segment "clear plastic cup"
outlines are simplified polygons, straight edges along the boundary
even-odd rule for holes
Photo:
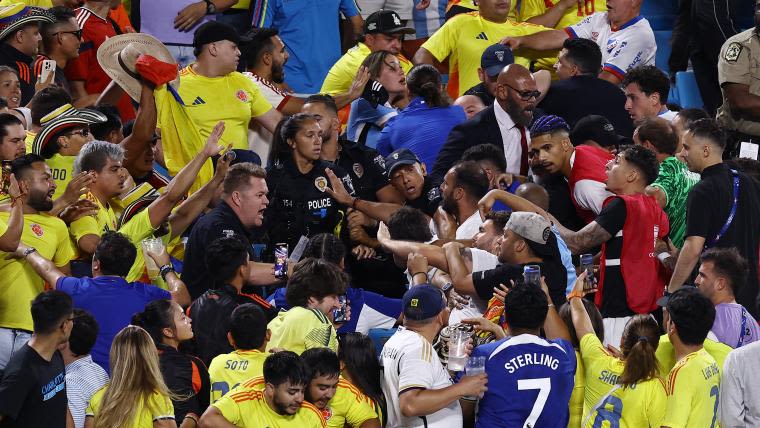
[[[163,241],[159,238],[146,238],[141,243],[143,254],[148,275],[151,280],[156,279],[159,275],[159,270],[160,268],[147,253],[149,251],[155,254],[159,254],[163,251],[164,247]]]
[[[478,356],[476,357],[469,357],[465,366],[465,376],[473,376],[485,373],[486,356]],[[482,397],[467,396],[469,397],[464,397],[467,399],[475,400]]]
[[[466,348],[470,335],[468,332],[456,329],[452,329],[450,333],[448,345],[448,370],[453,371],[460,371],[464,370],[467,357]]]

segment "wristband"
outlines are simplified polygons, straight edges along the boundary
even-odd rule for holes
[[[572,292],[566,296],[566,298],[568,302],[574,298],[583,298],[583,294],[582,293],[578,293],[574,291]]]
[[[34,248],[27,248],[23,253],[23,258],[27,258],[28,256],[29,255],[38,251]]]
[[[169,272],[176,272],[171,264],[168,264],[161,267],[159,273],[163,280],[166,281],[166,274],[167,276]]]
[[[668,258],[673,257],[667,252],[662,252],[657,255],[657,257],[660,261],[664,263]]]
[[[355,210],[357,209],[356,206],[360,198],[358,198],[354,197],[352,201],[351,208]]]
[[[425,282],[428,282],[428,276],[427,272],[420,271],[420,272],[415,273],[411,275],[412,280],[417,276],[415,275],[424,274],[426,277]]]

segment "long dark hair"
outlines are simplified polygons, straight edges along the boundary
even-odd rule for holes
[[[293,150],[288,143],[288,139],[294,139],[297,133],[303,128],[306,123],[312,122],[317,123],[318,121],[312,114],[299,113],[292,116],[286,117],[281,120],[276,127],[273,133],[272,149],[270,152],[269,165],[273,165],[281,162],[292,155]]]
[[[637,314],[630,319],[624,330],[621,342],[621,349],[625,366],[623,372],[617,381],[625,387],[650,379],[656,378],[659,374],[656,353],[659,342],[659,327],[656,321],[649,315]]]
[[[351,332],[342,336],[337,357],[344,363],[344,371],[348,373],[353,383],[360,391],[373,400],[375,404],[380,410],[379,414],[382,427],[387,423],[387,407],[385,398],[382,391],[381,382],[381,370],[373,342],[368,336],[358,332]]]
[[[446,107],[451,104],[449,98],[441,89],[441,77],[439,72],[431,64],[420,64],[411,69],[406,78],[406,83],[409,90],[414,96],[418,96],[423,98],[429,107]]]
[[[173,311],[172,301],[165,299],[159,299],[151,302],[147,304],[142,312],[134,314],[131,321],[132,324],[143,328],[151,337],[156,345],[163,343],[164,336],[163,329],[166,328],[175,329]]]

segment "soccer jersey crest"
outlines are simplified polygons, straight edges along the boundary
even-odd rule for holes
[[[30,225],[30,227],[31,231],[38,237],[42,237],[44,233],[44,231],[42,227],[39,224],[35,223],[34,223]]]
[[[249,100],[248,94],[243,90],[241,89],[236,92],[236,96],[240,101],[244,102],[248,102]]]

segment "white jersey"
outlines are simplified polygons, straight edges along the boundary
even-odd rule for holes
[[[442,409],[424,417],[404,417],[400,410],[400,394],[411,389],[441,389],[449,386],[453,383],[447,371],[442,364],[431,343],[426,339],[414,331],[401,328],[385,343],[381,355],[383,367],[382,389],[387,401],[388,427],[418,428],[451,428],[463,426],[462,411],[457,399]]]
[[[595,41],[600,47],[602,54],[603,71],[609,72],[622,80],[629,69],[636,66],[645,65],[654,65],[657,46],[655,42],[654,34],[648,21],[641,16],[636,17],[618,28],[613,29],[608,21],[607,12],[598,12],[587,17],[577,24],[567,27],[565,30],[570,37],[584,38]]]
[[[480,215],[480,212],[476,210],[472,215],[459,225],[456,231],[455,235],[455,239],[459,240],[463,240],[472,239],[475,234],[479,233],[480,227],[484,223]]]
[[[251,124],[248,134],[249,149],[258,154],[262,160],[262,166],[266,167],[273,139],[273,134],[260,125],[255,120]],[[291,95],[275,86],[272,82],[253,74],[249,72],[242,73],[251,80],[257,87],[266,100],[280,112],[291,97]]]

